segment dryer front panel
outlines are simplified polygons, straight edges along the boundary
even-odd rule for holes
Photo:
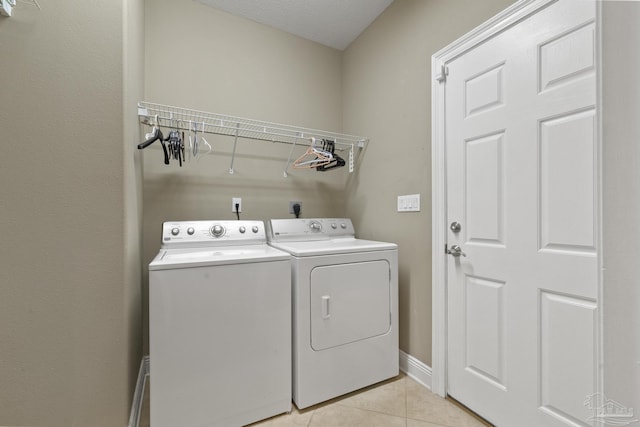
[[[391,294],[390,263],[385,260],[373,260],[373,261],[326,265],[313,268],[310,273],[310,313],[311,329],[310,344],[313,350],[320,351],[389,333],[391,326]]]

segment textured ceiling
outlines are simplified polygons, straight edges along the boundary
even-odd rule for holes
[[[393,0],[194,0],[220,10],[258,22],[340,50],[344,49],[391,4]]]

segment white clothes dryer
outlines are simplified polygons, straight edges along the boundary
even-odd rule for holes
[[[149,266],[150,390],[150,417],[152,427],[241,426],[291,410],[291,279],[289,255],[267,245],[263,221],[189,221],[185,222],[164,222],[161,250]]]
[[[291,254],[293,315],[293,399],[298,408],[304,408],[398,375],[399,371],[398,326],[398,265],[396,244],[356,239],[352,222],[348,219],[273,219],[268,222],[267,237],[270,245]]]

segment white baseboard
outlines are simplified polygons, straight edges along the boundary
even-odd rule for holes
[[[405,373],[410,377],[427,388],[431,390],[432,378],[432,369],[430,367],[414,357],[400,350],[399,353],[399,358],[400,370]]]
[[[432,371],[430,367],[414,357],[400,350],[399,353],[399,364],[400,370],[417,382],[431,390],[432,376]],[[128,427],[138,427],[145,388],[150,371],[149,366],[149,355],[143,357],[140,366]]]
[[[138,427],[139,423],[145,388],[150,371],[149,366],[149,355],[143,357],[140,365],[133,401],[130,416],[128,427]]]

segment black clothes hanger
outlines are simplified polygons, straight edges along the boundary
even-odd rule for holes
[[[327,164],[321,165],[315,168],[318,172],[319,171],[323,172],[332,169],[345,166],[346,163],[344,159],[343,159],[339,156],[335,154],[333,156],[333,160]]]
[[[159,127],[155,126],[151,134],[147,134],[148,139],[143,142],[136,147],[139,149],[143,149],[147,147],[157,140],[161,142],[164,154],[164,164],[169,165],[169,155],[165,144],[163,135]]]
[[[184,132],[183,134],[176,129],[170,131],[169,135],[164,141],[168,142],[169,153],[174,159],[179,161],[179,165],[182,166],[183,161],[185,157]]]
[[[335,154],[335,141],[323,139],[322,144],[324,150],[331,154],[331,161],[317,166],[316,169],[318,171],[325,171],[336,168],[345,166],[346,162],[339,156]]]

